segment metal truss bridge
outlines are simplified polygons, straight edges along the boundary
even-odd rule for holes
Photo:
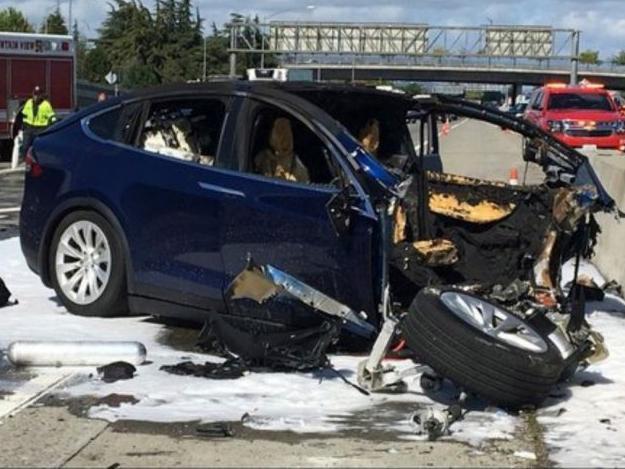
[[[392,80],[470,82],[523,85],[528,84],[538,85],[551,81],[568,81],[574,83],[583,78],[598,81],[613,89],[625,89],[625,67],[611,65],[591,66],[579,63],[580,31],[542,26],[524,26],[492,25],[475,27],[435,26],[423,24],[375,23],[293,22],[276,21],[264,24],[244,22],[230,24],[230,46],[231,72],[235,70],[237,54],[260,54],[262,67],[265,55],[277,57],[281,67],[299,71],[300,76],[315,80]]]

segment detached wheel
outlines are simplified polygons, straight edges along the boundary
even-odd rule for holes
[[[564,360],[545,332],[541,330],[496,304],[479,297],[459,290],[448,289],[439,291],[422,290],[411,304],[402,329],[408,344],[425,363],[433,368],[436,372],[497,405],[514,409],[527,405],[536,405],[543,401],[557,382],[565,366]]]
[[[128,312],[125,273],[125,266],[122,246],[114,230],[105,218],[96,213],[87,211],[76,211],[67,216],[58,226],[53,237],[50,252],[50,271],[54,289],[68,311],[81,316],[98,316],[107,317],[123,315]]]

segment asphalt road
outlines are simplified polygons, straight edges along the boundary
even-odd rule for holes
[[[61,401],[43,394],[41,398],[9,418],[0,418],[0,466],[108,467],[145,465],[150,466],[393,466],[529,466],[548,463],[538,425],[533,424],[531,414],[518,431],[517,438],[510,441],[494,441],[479,450],[453,441],[426,442],[401,440],[392,434],[376,431],[306,436],[288,432],[264,432],[238,427],[234,438],[210,438],[199,436],[195,430],[197,422],[166,424],[139,422],[123,422],[111,423],[84,417],[90,403],[75,400]],[[506,180],[511,167],[517,167],[521,176],[523,167],[520,157],[520,141],[514,136],[490,125],[459,121],[454,123],[449,135],[441,136],[441,148],[446,172],[502,180]],[[0,207],[7,208],[18,206],[21,196],[22,173],[0,174]],[[0,239],[16,233],[17,213],[0,215]],[[191,348],[196,333],[183,328],[173,328],[175,340]],[[513,453],[530,449],[537,456],[539,461],[517,457]],[[0,378],[6,379],[9,370],[0,368]],[[117,396],[121,404],[129,396]],[[529,181],[537,175],[529,171]]]

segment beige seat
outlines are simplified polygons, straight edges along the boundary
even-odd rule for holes
[[[299,182],[310,182],[309,174],[307,169],[294,152],[293,135],[290,120],[282,117],[274,120],[269,140],[269,147],[257,154],[254,160],[255,172],[268,177],[272,177]]]
[[[362,129],[359,132],[358,138],[363,148],[372,155],[376,157],[379,148],[380,140],[380,130],[379,121],[374,118],[370,118],[366,123]]]

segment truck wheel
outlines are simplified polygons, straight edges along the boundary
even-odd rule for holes
[[[49,262],[52,283],[57,294],[68,311],[81,316],[94,316],[109,317],[123,315],[128,311],[125,269],[122,246],[114,230],[105,218],[96,213],[88,211],[76,211],[65,217],[57,228],[53,237],[50,251]]]
[[[415,298],[404,321],[402,329],[408,344],[424,362],[442,376],[497,405],[512,409],[538,404],[545,399],[553,386],[557,383],[565,365],[563,358],[544,332],[500,306],[482,298],[460,290],[452,289],[434,290],[425,288]]]

